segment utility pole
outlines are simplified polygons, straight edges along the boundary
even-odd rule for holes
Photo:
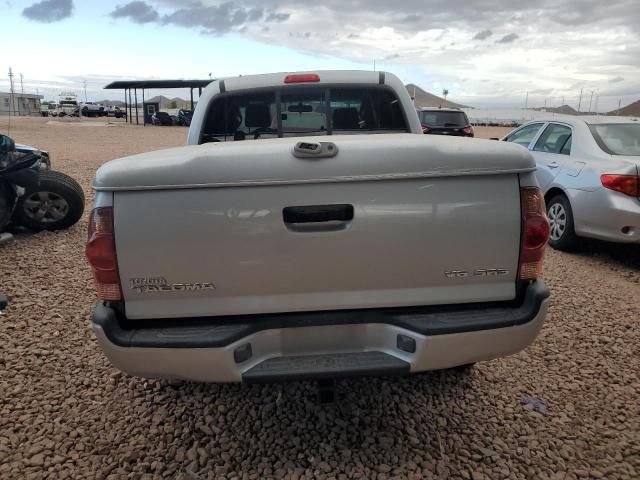
[[[24,100],[23,74],[21,73],[20,73],[21,95],[21,101],[24,107],[25,98]],[[20,105],[20,101],[18,104],[19,114],[21,109]]]
[[[591,109],[593,97],[594,92],[595,91],[591,90],[591,94],[590,98],[589,105],[588,113],[591,113]]]
[[[582,87],[581,89],[579,98],[578,111],[579,113],[581,109],[581,103],[583,91]]]
[[[13,79],[14,75],[12,71],[11,67],[9,67],[9,72],[8,74],[10,82],[10,88],[11,104],[10,113],[10,115],[12,110],[15,117],[15,96]]]
[[[621,104],[622,98],[620,98],[619,101],[618,109],[616,113],[617,113],[618,116],[621,109]]]

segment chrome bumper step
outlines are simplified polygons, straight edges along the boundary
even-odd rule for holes
[[[290,380],[331,379],[357,376],[378,375],[398,375],[410,373],[410,364],[386,353],[377,351],[365,352],[340,353],[317,355],[275,357],[265,360],[243,373],[242,377],[243,381],[258,383]]]

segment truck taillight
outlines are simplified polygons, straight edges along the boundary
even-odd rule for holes
[[[474,134],[474,130],[472,126],[468,126],[462,129],[465,134],[472,135]]]
[[[634,175],[603,174],[601,177],[601,182],[604,187],[630,196],[640,196],[640,176]]]
[[[116,257],[113,222],[113,207],[99,207],[92,211],[89,222],[88,238],[85,250],[86,257],[92,268],[98,297],[104,300],[120,300],[122,297]]]
[[[518,277],[523,280],[535,280],[542,274],[544,250],[550,234],[550,228],[548,219],[546,215],[544,196],[538,187],[522,187],[521,193],[522,227],[520,260]]]

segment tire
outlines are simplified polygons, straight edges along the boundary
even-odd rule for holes
[[[558,250],[569,251],[573,250],[576,246],[578,239],[575,233],[573,216],[571,207],[569,201],[565,195],[557,195],[552,197],[547,206],[547,215],[549,218],[551,229],[549,244],[553,248]]]
[[[49,170],[40,170],[39,175],[39,186],[28,189],[19,200],[14,213],[14,222],[34,230],[56,230],[68,228],[76,223],[80,218],[84,210],[84,193],[79,184],[72,178],[60,172]]]
[[[11,188],[7,185],[1,182],[0,183],[0,232],[2,232],[9,222],[11,218],[14,204],[15,202],[15,194]]]

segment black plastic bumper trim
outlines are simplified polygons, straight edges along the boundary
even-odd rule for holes
[[[117,346],[127,347],[170,348],[216,348],[223,347],[259,331],[274,329],[370,323],[391,324],[425,336],[468,332],[508,327],[525,324],[534,319],[538,313],[542,303],[549,295],[549,291],[540,281],[529,285],[520,304],[516,305],[511,302],[500,302],[445,306],[432,306],[355,310],[325,311],[258,315],[228,316],[145,320],[128,320],[114,308],[104,303],[98,303],[92,316],[93,323],[101,327],[109,340]]]

